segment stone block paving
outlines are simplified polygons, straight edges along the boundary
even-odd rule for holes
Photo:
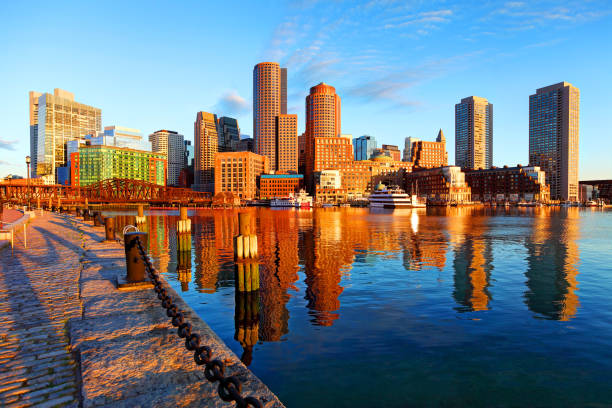
[[[0,318],[0,406],[19,406],[140,407],[227,407],[236,405],[223,402],[218,396],[217,385],[206,381],[203,368],[195,364],[192,353],[186,350],[153,290],[117,291],[115,284],[118,275],[125,275],[125,252],[118,242],[103,242],[103,229],[69,216],[46,213],[44,217],[35,219],[28,232],[28,249],[24,250],[17,244],[14,256],[6,249],[0,251]],[[243,383],[243,395],[257,396],[266,408],[282,408],[283,404],[238,358],[197,315],[165,281],[164,287],[206,345],[210,345],[215,357],[225,362],[226,375],[236,375]]]
[[[78,406],[78,398],[76,374],[76,363],[72,355],[67,334],[67,321],[82,314],[79,293],[80,259],[83,253],[81,236],[73,224],[59,215],[46,214],[27,227],[27,250],[23,246],[23,237],[17,234],[14,252],[8,248],[0,249],[0,406],[11,407],[28,407]]]

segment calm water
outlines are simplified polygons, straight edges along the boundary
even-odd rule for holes
[[[557,406],[612,405],[612,211],[568,209],[527,209],[491,210],[463,208],[436,211],[412,210],[372,212],[368,209],[341,208],[310,211],[251,209],[258,221],[261,290],[250,296],[235,294],[232,237],[237,235],[237,212],[232,210],[205,210],[191,213],[193,242],[191,259],[183,257],[177,267],[176,230],[177,213],[153,212],[148,225],[155,234],[149,247],[170,283],[252,370],[290,407],[421,406]]]

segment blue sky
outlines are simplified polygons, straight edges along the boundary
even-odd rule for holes
[[[380,143],[403,145],[406,135],[433,141],[440,127],[446,134],[450,161],[454,163],[454,104],[470,94],[485,97],[494,105],[494,165],[528,163],[528,97],[540,87],[567,80],[581,89],[580,179],[612,178],[612,140],[608,121],[612,112],[612,51],[612,4],[608,1],[396,1],[391,0],[305,1],[289,2],[258,1],[190,2],[87,2],[0,2],[0,56],[1,121],[0,146],[0,177],[10,173],[25,175],[24,157],[29,151],[28,91],[51,92],[57,87],[73,92],[77,101],[101,108],[103,124],[138,128],[146,134],[164,128],[178,131],[193,140],[193,122],[199,109],[238,118],[243,133],[252,135],[252,67],[260,61],[277,61],[288,68],[289,113],[297,113],[301,133],[304,127],[304,99],[310,87],[322,81],[334,85],[342,100],[342,133],[374,135]]]

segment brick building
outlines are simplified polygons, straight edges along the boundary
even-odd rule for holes
[[[215,195],[221,192],[231,192],[242,200],[250,200],[258,197],[257,188],[257,183],[260,176],[265,173],[269,173],[269,159],[265,156],[260,155],[250,152],[218,152],[215,158]]]
[[[304,186],[303,179],[303,175],[297,174],[262,174],[260,177],[260,189],[259,198],[261,199],[282,198],[297,194]]]
[[[520,166],[514,167],[493,168],[480,170],[464,170],[466,183],[470,186],[472,194],[472,200],[477,201],[509,201],[513,202],[524,201],[530,202],[534,201],[547,202],[550,197],[550,188],[545,182],[545,173],[537,166],[532,166],[524,167]]]
[[[440,204],[459,203],[471,202],[471,190],[465,179],[465,175],[459,167],[455,166],[446,166],[437,168],[417,170],[404,173],[404,190],[409,193],[414,193],[422,197],[426,197],[431,202]]]

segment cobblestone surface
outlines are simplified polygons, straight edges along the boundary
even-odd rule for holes
[[[81,317],[82,311],[79,293],[80,259],[83,253],[80,234],[70,221],[55,215],[46,214],[28,227],[28,249],[24,249],[18,234],[13,254],[8,247],[0,250],[0,406],[13,407],[40,406],[78,406],[77,380],[75,371],[76,363],[71,353],[66,323],[70,318]]]
[[[132,407],[233,407],[218,397],[217,385],[205,380],[203,368],[194,364],[192,351],[188,353],[152,289],[125,292],[116,290],[115,283],[117,275],[125,275],[125,256],[122,246],[115,242],[102,242],[103,229],[68,216],[47,213],[42,217],[36,218],[28,229],[28,250],[17,244],[13,257],[9,249],[0,250],[0,323],[0,406],[17,407],[33,406]],[[227,375],[235,375],[243,382],[243,395],[256,395],[267,408],[283,408],[282,403],[238,358],[197,315],[165,281],[166,290],[202,339],[202,344],[210,345],[215,357],[225,362]]]

